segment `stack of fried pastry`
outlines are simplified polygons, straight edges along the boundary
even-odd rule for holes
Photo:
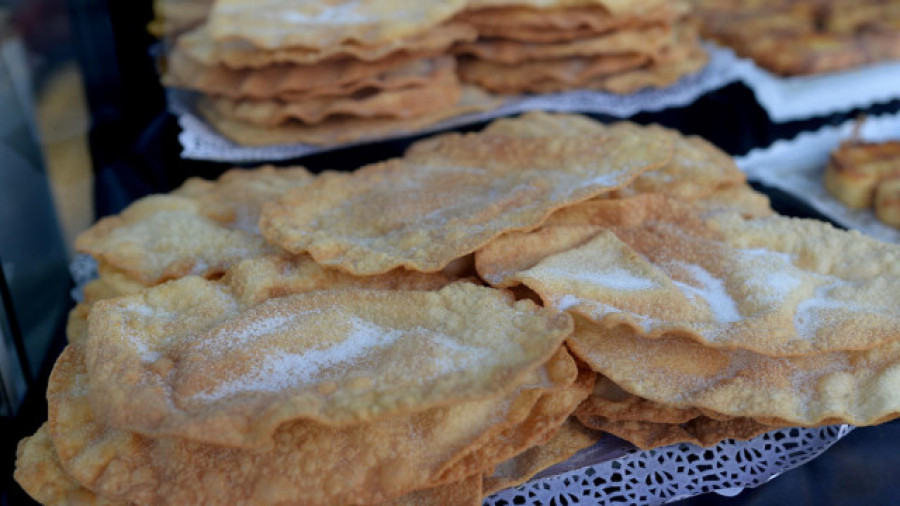
[[[890,295],[900,279],[900,248],[807,220],[774,216],[765,198],[751,190],[731,159],[704,141],[658,127],[599,124],[581,116],[534,113],[495,122],[479,133],[442,135],[413,144],[404,157],[366,166],[352,173],[326,172],[313,177],[301,168],[231,171],[214,182],[191,180],[170,195],[151,196],[93,227],[77,244],[101,263],[101,276],[85,288],[85,300],[69,316],[69,343],[50,377],[48,423],[20,443],[15,478],[43,504],[478,504],[484,495],[522,482],[610,433],[645,448],[676,443],[710,445],[729,438],[746,439],[776,427],[880,423],[900,415],[900,302]]]
[[[205,22],[214,0],[153,0],[153,6],[154,17],[148,26],[148,32],[157,37],[175,37],[184,32],[196,27]]]
[[[622,93],[630,93],[646,87],[666,87],[686,75],[697,71],[705,65],[707,56],[700,46],[696,30],[684,22],[689,9],[687,2],[664,0],[632,2],[589,1],[579,2],[550,2],[487,0],[470,0],[468,10],[457,19],[473,25],[479,32],[478,41],[459,44],[455,51],[460,55],[459,70],[462,79],[497,93],[550,92],[582,88]]]
[[[162,79],[165,85],[203,93],[197,109],[213,127],[242,146],[291,143],[335,144],[414,131],[448,117],[497,106],[502,101],[488,92],[509,94],[590,88],[626,94],[646,87],[664,87],[701,68],[707,61],[694,28],[685,25],[687,1],[613,2],[606,0],[552,2],[473,0],[402,2],[395,0],[352,1],[218,0],[158,0],[152,30],[173,40]]]
[[[484,94],[461,85],[457,77],[455,60],[447,51],[456,42],[475,40],[475,29],[450,19],[465,7],[465,0],[433,2],[402,2],[379,0],[365,2],[268,0],[264,2],[241,0],[219,0],[213,3],[206,22],[177,38],[167,60],[167,68],[163,78],[165,85],[201,91],[204,95],[199,110],[213,126],[238,143],[249,145],[288,143],[331,144],[392,133],[410,131],[460,113],[486,108],[494,102]]]
[[[900,2],[895,0],[755,0],[751,2],[736,0],[693,0],[695,13],[703,36],[732,47],[741,55],[751,58],[761,66],[777,74],[788,76],[837,71],[881,61],[900,58]]]
[[[869,209],[874,208],[876,216],[883,222],[896,227],[900,227],[900,141],[869,143],[854,139],[843,143],[831,155],[825,172],[824,181],[826,189],[841,202],[853,209]]]

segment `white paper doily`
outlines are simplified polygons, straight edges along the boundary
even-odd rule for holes
[[[843,71],[810,76],[782,77],[775,75],[759,67],[750,60],[740,58],[734,69],[745,83],[752,89],[757,100],[774,122],[783,122],[833,114],[868,107],[874,104],[900,98],[900,61],[880,63]]]
[[[705,493],[718,491],[723,495],[734,496],[745,488],[758,486],[783,473],[815,458],[852,430],[851,426],[839,425],[812,429],[794,428],[776,430],[745,442],[729,440],[708,449],[686,444],[674,445],[650,451],[632,451],[623,456],[570,470],[563,464],[547,470],[539,477],[519,487],[502,491],[484,500],[484,506],[537,505],[541,506],[626,504],[631,505],[655,505],[668,503]],[[584,460],[580,454],[572,458]]]
[[[662,89],[649,89],[626,95],[586,90],[511,98],[501,106],[491,111],[464,115],[441,122],[419,132],[428,133],[533,110],[594,113],[623,118],[643,112],[654,112],[690,104],[704,94],[738,80],[748,63],[740,61],[731,50],[705,45],[710,55],[710,62],[701,72],[683,78],[672,86]],[[194,105],[198,94],[179,90],[168,90],[169,110],[177,116],[183,131],[179,136],[183,158],[230,162],[255,162],[284,160],[368,142],[375,139],[329,147],[299,144],[258,147],[242,147],[228,140],[207,125],[197,114]],[[406,137],[407,133],[376,140]]]
[[[880,222],[872,210],[854,210],[847,207],[828,193],[823,182],[825,168],[830,154],[842,141],[851,137],[855,121],[850,121],[838,126],[829,126],[814,132],[802,133],[792,140],[777,141],[768,148],[752,150],[744,156],[735,158],[737,163],[747,174],[749,178],[784,191],[807,203],[821,213],[842,226],[855,229],[887,242],[900,243],[900,230]],[[900,114],[868,118],[860,132],[862,139],[871,141],[900,140]]]

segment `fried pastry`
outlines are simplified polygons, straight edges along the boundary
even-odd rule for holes
[[[877,217],[884,223],[900,228],[900,177],[883,181],[878,187],[876,191],[875,204],[875,212]]]
[[[566,366],[561,377],[551,371],[531,373],[520,387],[505,397],[459,403],[384,420],[336,429],[304,421],[285,424],[274,433],[274,448],[263,452],[221,447],[170,438],[149,438],[108,426],[95,416],[87,397],[85,366],[78,346],[67,348],[54,368],[48,393],[51,400],[50,429],[61,464],[68,473],[97,493],[112,498],[142,504],[278,504],[301,497],[306,504],[378,503],[395,498],[415,490],[433,487],[444,470],[494,435],[528,418],[539,399],[558,388],[565,388],[573,374],[574,363]]]
[[[438,2],[423,2],[396,0],[368,0],[364,2],[349,0],[288,0],[218,0],[213,6],[209,19],[210,36],[217,41],[239,41],[264,49],[293,48],[324,49],[342,46],[375,47],[426,32],[447,20],[466,6],[465,0],[445,0]]]
[[[413,147],[405,158],[367,166],[353,174],[322,174],[307,191],[295,191],[265,209],[259,225],[267,239],[294,253],[309,252],[317,262],[360,275],[378,274],[399,267],[429,272],[439,270],[455,259],[475,251],[504,231],[535,228],[551,211],[627,185],[637,175],[665,164],[671,155],[671,140],[660,132],[648,130],[642,135],[626,124],[608,128],[604,135],[589,137],[526,139],[490,134],[449,134],[427,142],[428,150]],[[388,206],[395,211],[372,220],[370,209]],[[400,187],[416,191],[397,192]],[[629,152],[627,161],[619,156]]]
[[[240,145],[251,146],[302,143],[314,145],[331,145],[340,143],[359,142],[404,134],[410,134],[438,122],[461,114],[486,110],[500,104],[499,100],[472,86],[463,86],[459,101],[451,107],[437,110],[412,118],[380,118],[334,117],[312,126],[295,120],[277,127],[264,127],[230,119],[223,116],[205,100],[198,103],[198,112],[221,133],[234,142]]]
[[[824,224],[775,216],[746,220],[734,213],[699,214],[696,209],[650,194],[619,201],[591,201],[591,213],[562,213],[561,223],[580,224],[575,237],[544,232],[555,223],[553,216],[538,233],[541,239],[515,244],[528,232],[512,233],[505,240],[513,243],[493,251],[496,258],[477,260],[476,265],[491,265],[500,283],[521,282],[539,294],[546,305],[573,312],[607,327],[624,324],[653,339],[674,332],[715,348],[739,348],[773,356],[794,356],[831,351],[869,349],[900,338],[900,306],[895,306],[890,294],[900,271],[876,259],[893,258],[893,246]],[[537,250],[522,256],[535,265],[507,278],[505,274],[522,267],[506,267],[503,252],[523,251],[525,243]],[[511,265],[524,263],[513,258]]]
[[[476,504],[483,494],[520,483],[610,433],[645,449],[675,443],[713,445],[724,439],[746,439],[777,427],[883,423],[900,416],[900,307],[893,295],[900,278],[900,248],[817,222],[776,217],[729,158],[704,141],[658,127],[604,126],[582,116],[534,113],[495,122],[480,133],[441,135],[412,144],[405,156],[351,173],[326,173],[314,178],[303,169],[230,171],[216,181],[191,179],[171,194],[147,198],[97,225],[83,241],[99,259],[99,278],[84,288],[85,300],[69,313],[68,344],[49,377],[47,424],[19,445],[15,478],[36,499],[47,504]],[[262,246],[231,255],[217,238],[236,233]],[[891,207],[893,181],[876,194],[876,203]]]
[[[786,76],[813,74],[838,71],[882,61],[900,58],[900,9],[891,2],[872,0],[845,2],[839,0],[807,1],[768,0],[753,2],[723,2],[719,0],[693,0],[702,35],[734,48],[741,55],[752,58],[761,66],[775,73]]]
[[[294,121],[315,125],[331,117],[348,117],[366,118],[381,117],[407,119],[420,117],[433,112],[448,109],[459,102],[462,90],[454,71],[455,61],[449,57],[443,57],[436,63],[437,69],[431,79],[419,84],[388,90],[365,89],[344,96],[320,97],[302,97],[299,101],[276,99],[234,99],[226,97],[211,97],[208,102],[221,115],[230,119],[264,127],[276,127]]]
[[[306,419],[333,426],[380,419],[442,404],[487,397],[546,361],[572,329],[569,315],[541,309],[529,301],[514,302],[504,293],[464,282],[452,284],[434,292],[359,290],[318,291],[272,299],[244,309],[224,286],[191,276],[132,296],[97,302],[89,315],[90,335],[85,347],[94,411],[113,426],[157,436],[177,436],[205,442],[250,448],[271,445],[272,431],[289,420]],[[472,324],[487,317],[496,321],[489,336]]]
[[[658,339],[647,339],[625,326],[603,328],[576,317],[576,330],[566,343],[577,357],[630,393],[666,405],[684,408],[696,407],[733,417],[748,417],[772,423],[773,418],[783,425],[814,426],[838,423],[865,425],[882,423],[900,415],[897,384],[900,346],[897,340],[865,351],[844,351],[792,357],[770,357],[743,350],[714,349],[675,334]]]
[[[848,207],[856,209],[872,208],[878,188],[884,181],[900,177],[900,142],[870,143],[855,141],[847,141],[832,153],[826,169],[824,181],[826,189],[834,196]]]
[[[102,219],[76,239],[75,247],[79,252],[91,254],[98,261],[107,281],[118,284],[118,290],[124,293],[134,291],[127,285],[135,282],[147,286],[192,274],[212,276],[222,273],[232,264],[242,259],[277,252],[277,248],[268,245],[258,233],[257,222],[260,206],[291,188],[308,184],[313,178],[304,168],[276,170],[270,166],[251,171],[227,171],[215,184],[192,179],[170,195],[154,195],[138,200],[119,215]]]
[[[310,98],[333,97],[348,97],[361,90],[393,90],[427,85],[447,66],[437,53],[427,52],[394,55],[372,62],[349,59],[339,59],[312,65],[276,64],[257,69],[232,69],[223,65],[207,65],[195,60],[178,45],[169,55],[167,71],[163,76],[163,85],[196,90],[212,95],[233,98],[299,100]]]

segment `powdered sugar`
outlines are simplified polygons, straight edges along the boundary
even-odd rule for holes
[[[619,171],[602,174],[589,179],[581,179],[582,183],[578,187],[592,187],[597,186],[612,187],[617,186],[623,183],[623,178],[633,173],[631,170],[623,170]]]
[[[489,349],[475,346],[469,346],[446,334],[419,327],[412,331],[421,336],[421,341],[430,347],[432,352],[427,361],[429,367],[429,371],[423,371],[422,381],[432,380],[439,377],[475,367],[483,367],[497,360],[496,353]]]
[[[596,271],[576,265],[562,266],[553,267],[552,272],[553,277],[561,277],[575,281],[585,282],[613,290],[628,291],[637,291],[658,288],[658,284],[652,280],[638,276],[618,266],[612,266],[602,271]]]
[[[327,24],[332,25],[348,25],[359,24],[373,21],[374,17],[362,15],[358,12],[361,2],[357,1],[355,2],[350,2],[322,9],[317,12],[310,14],[300,12],[296,10],[279,10],[275,12],[278,18],[291,23],[319,25]]]
[[[566,294],[552,300],[550,305],[562,311],[566,311],[575,308],[589,315],[594,321],[600,321],[606,316],[610,314],[626,314],[632,323],[640,326],[645,332],[649,332],[654,326],[660,323],[658,320],[595,301],[583,299],[570,294]]]
[[[706,302],[717,323],[731,323],[739,321],[743,318],[734,300],[728,293],[722,280],[716,278],[703,268],[697,265],[678,262],[674,262],[678,267],[687,271],[699,286],[677,281],[674,281],[676,286],[693,302],[698,297]]]
[[[802,272],[793,265],[793,255],[762,249],[738,249],[735,261],[741,269],[754,275],[748,280],[754,287],[754,291],[760,299],[767,303],[774,304],[782,304],[790,294],[799,288],[803,283],[801,278]]]
[[[831,278],[833,280],[818,287],[812,296],[800,302],[797,307],[793,322],[798,337],[802,339],[813,340],[822,326],[827,324],[829,312],[835,310],[851,310],[855,309],[845,302],[829,297],[830,292],[842,286],[847,286],[848,282],[839,279]]]
[[[207,401],[214,401],[244,392],[264,391],[275,392],[291,388],[302,386],[322,377],[324,373],[335,366],[356,361],[393,344],[404,334],[398,330],[385,328],[371,322],[352,317],[347,321],[351,327],[346,339],[322,349],[314,349],[300,353],[281,352],[267,356],[259,366],[236,379],[219,385],[211,391],[199,393],[194,397]],[[344,375],[348,372],[344,367],[340,374]]]
[[[320,312],[317,310],[305,311],[292,314],[277,314],[264,318],[253,319],[247,324],[236,328],[232,325],[224,325],[209,337],[204,339],[204,345],[209,348],[220,348],[224,347],[231,348],[243,346],[250,340],[258,340],[263,336],[272,334],[283,330],[303,316]]]
[[[573,295],[565,294],[554,301],[552,305],[561,311],[566,311],[574,307],[588,302]]]

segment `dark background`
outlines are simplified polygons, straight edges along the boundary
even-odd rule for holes
[[[213,178],[233,165],[180,159],[177,137],[179,129],[175,118],[167,113],[149,47],[155,42],[144,30],[152,15],[149,1],[77,0],[35,0],[19,4],[14,20],[30,49],[43,55],[35,70],[36,80],[57,61],[76,57],[82,68],[91,115],[90,148],[95,174],[95,209],[97,218],[118,212],[138,197],[174,189],[190,176]],[[900,492],[895,480],[900,468],[900,422],[875,427],[856,430],[821,457],[762,486],[730,499],[711,494],[683,501],[689,505],[836,504],[900,505]],[[640,123],[659,123],[685,133],[703,136],[730,154],[739,155],[781,139],[793,138],[800,132],[842,123],[863,113],[873,116],[900,111],[900,100],[861,110],[781,124],[771,122],[748,88],[738,82],[704,96],[690,106],[649,114],[640,114],[627,119]],[[11,479],[16,441],[34,432],[46,416],[45,388],[49,369],[65,342],[61,332],[41,371],[35,371],[31,389],[17,417],[0,419],[0,504],[23,505],[34,504]],[[281,162],[277,165],[303,165],[315,172],[326,169],[351,170],[364,164],[397,156],[418,136],[402,140],[377,143]],[[757,187],[771,196],[776,210],[787,215],[822,218],[800,201],[773,189]],[[480,130],[482,122],[458,130]],[[595,115],[600,120],[618,119]],[[29,304],[18,299],[17,305]]]

